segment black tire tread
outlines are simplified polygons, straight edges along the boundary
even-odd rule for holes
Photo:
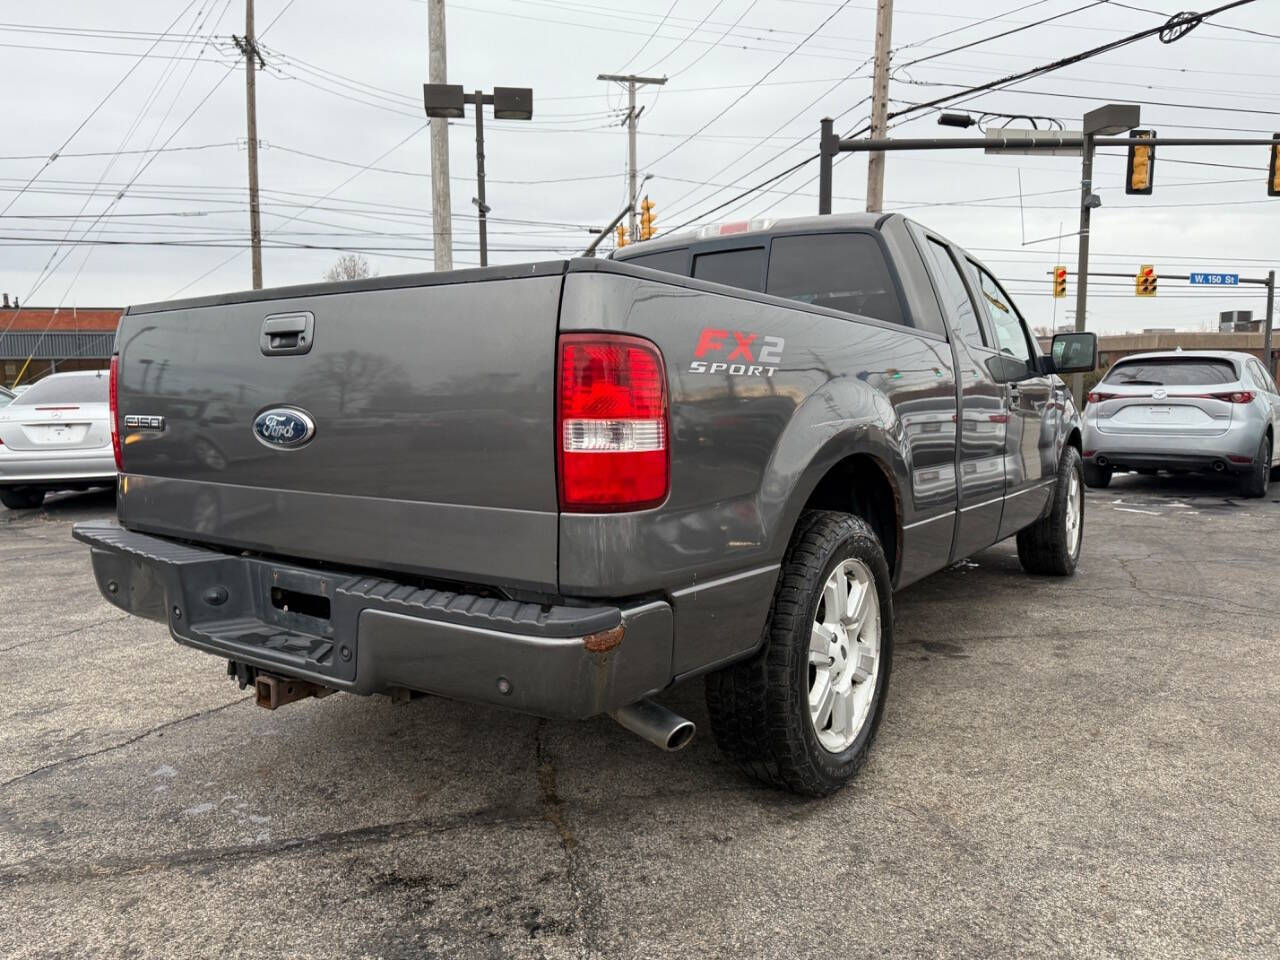
[[[15,488],[0,488],[0,503],[11,510],[32,509],[38,507],[43,503],[46,493],[44,489],[27,487],[19,487]]]
[[[1067,550],[1065,523],[1065,510],[1069,479],[1072,473],[1081,471],[1082,463],[1079,452],[1072,445],[1065,445],[1061,454],[1057,479],[1053,489],[1053,499],[1047,512],[1033,524],[1018,532],[1016,541],[1019,559],[1024,569],[1031,574],[1059,576],[1070,576],[1075,572],[1080,548],[1083,542],[1083,529],[1075,557]],[[1082,497],[1081,524],[1084,522]]]
[[[882,549],[870,525],[859,517],[834,511],[808,511],[802,515],[786,553],[765,629],[765,643],[759,654],[708,675],[704,684],[713,735],[721,751],[747,774],[770,785],[818,798],[835,792],[863,766],[883,710],[892,653],[892,617],[888,567]],[[871,718],[871,732],[837,778],[813,763],[812,750],[821,748],[809,742],[807,703],[799,703],[793,680],[798,652],[792,636],[803,625],[806,636],[825,568],[840,543],[853,537],[874,549],[870,555],[881,601],[881,690]]]
[[[1240,493],[1247,498],[1261,498],[1267,496],[1271,475],[1270,459],[1272,454],[1272,442],[1269,434],[1264,434],[1254,465],[1240,480]]]

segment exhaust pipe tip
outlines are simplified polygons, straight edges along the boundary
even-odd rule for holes
[[[654,701],[646,698],[613,711],[611,715],[621,726],[667,752],[673,752],[683,749],[692,741],[696,733],[696,724]]]
[[[1096,457],[1095,461],[1097,466],[1105,468],[1109,462],[1108,458],[1100,455]]]
[[[1225,462],[1221,460],[1215,460],[1212,465],[1215,472],[1220,473],[1224,472],[1226,468]]]

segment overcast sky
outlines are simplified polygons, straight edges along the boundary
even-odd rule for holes
[[[662,229],[691,220],[815,152],[819,118],[833,115],[842,134],[857,130],[867,119],[875,0],[465,0],[447,10],[449,79],[472,88],[508,85],[534,88],[535,121],[486,122],[491,263],[549,259],[579,251],[625,202],[621,89],[594,79],[601,71],[667,75],[668,84],[643,90],[639,156]],[[51,5],[3,0],[0,39],[6,78],[0,156],[0,289],[40,305],[112,306],[249,287],[244,74],[231,35],[244,33],[244,0],[66,0]],[[420,99],[427,68],[426,6],[422,0],[257,0],[257,22],[266,68],[257,82],[266,285],[317,281],[340,251],[361,248],[382,275],[431,269],[429,139]],[[1280,1],[1259,0],[1201,26],[1171,46],[1152,38],[968,102],[966,108],[1057,118],[1070,130],[1086,110],[1107,102],[1141,102],[1143,125],[1166,135],[1269,136],[1280,129]],[[1093,219],[1094,269],[1130,272],[1149,262],[1162,274],[1207,270],[1262,275],[1280,261],[1280,205],[1265,196],[1267,147],[1162,150],[1149,198],[1123,194],[1124,154],[1101,155],[1094,176],[1104,204]],[[1033,325],[1065,322],[1075,298],[1054,302],[1046,273],[1056,262],[1075,268],[1075,239],[1030,243],[1076,230],[1079,159],[956,153],[888,154],[885,209],[901,210],[973,250],[1001,275]],[[1162,22],[1188,0],[1137,0],[1131,5],[1083,0],[901,0],[894,15],[892,105],[895,110],[1067,56]],[[1091,288],[1089,326],[1103,332],[1158,326],[1215,329],[1218,310],[1265,307],[1255,287],[1222,294],[1165,280],[1155,301],[1133,297],[1131,280]],[[474,130],[470,118],[450,124],[456,262],[476,263]],[[702,222],[811,214],[817,209],[815,162]],[[864,209],[865,161],[847,156],[835,169],[836,211]],[[893,136],[962,135],[923,110],[894,128]],[[986,42],[993,35],[1058,14],[1060,19]]]

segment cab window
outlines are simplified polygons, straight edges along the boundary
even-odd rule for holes
[[[764,247],[754,247],[701,254],[694,257],[693,266],[693,278],[724,284],[757,292],[763,292],[765,253]]]
[[[959,268],[947,247],[933,238],[928,238],[925,248],[932,263],[934,273],[940,284],[938,293],[943,303],[945,313],[956,323],[959,334],[966,342],[978,347],[986,347],[986,339],[980,326],[967,289]]]
[[[1022,320],[1011,300],[991,275],[975,263],[968,261],[978,280],[978,287],[982,305],[986,311],[997,339],[997,348],[1000,352],[1034,365],[1034,358]]]
[[[776,296],[898,324],[905,324],[902,306],[881,249],[873,237],[855,232],[775,237],[771,243],[766,293]]]

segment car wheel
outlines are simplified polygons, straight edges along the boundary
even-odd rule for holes
[[[1099,489],[1106,488],[1112,480],[1113,471],[1111,467],[1102,467],[1086,462],[1083,466],[1083,478],[1086,485],[1091,488]]]
[[[43,503],[46,493],[45,489],[31,487],[0,488],[0,503],[11,510],[30,509],[38,507]]]
[[[1047,513],[1034,523],[1017,534],[1017,548],[1020,561],[1027,573],[1062,576],[1069,576],[1075,572],[1082,545],[1084,518],[1084,479],[1080,455],[1073,446],[1064,447],[1050,507]]]
[[[1242,476],[1240,483],[1240,491],[1243,496],[1249,498],[1257,498],[1266,497],[1271,476],[1272,439],[1269,434],[1264,434],[1258,451],[1255,457],[1252,468]]]
[[[769,784],[814,797],[829,795],[844,786],[864,765],[883,713],[891,666],[893,614],[890,574],[882,547],[871,527],[859,517],[831,511],[810,511],[803,515],[785,556],[765,630],[764,645],[757,655],[707,676],[706,694],[713,735],[720,749],[745,772]]]

